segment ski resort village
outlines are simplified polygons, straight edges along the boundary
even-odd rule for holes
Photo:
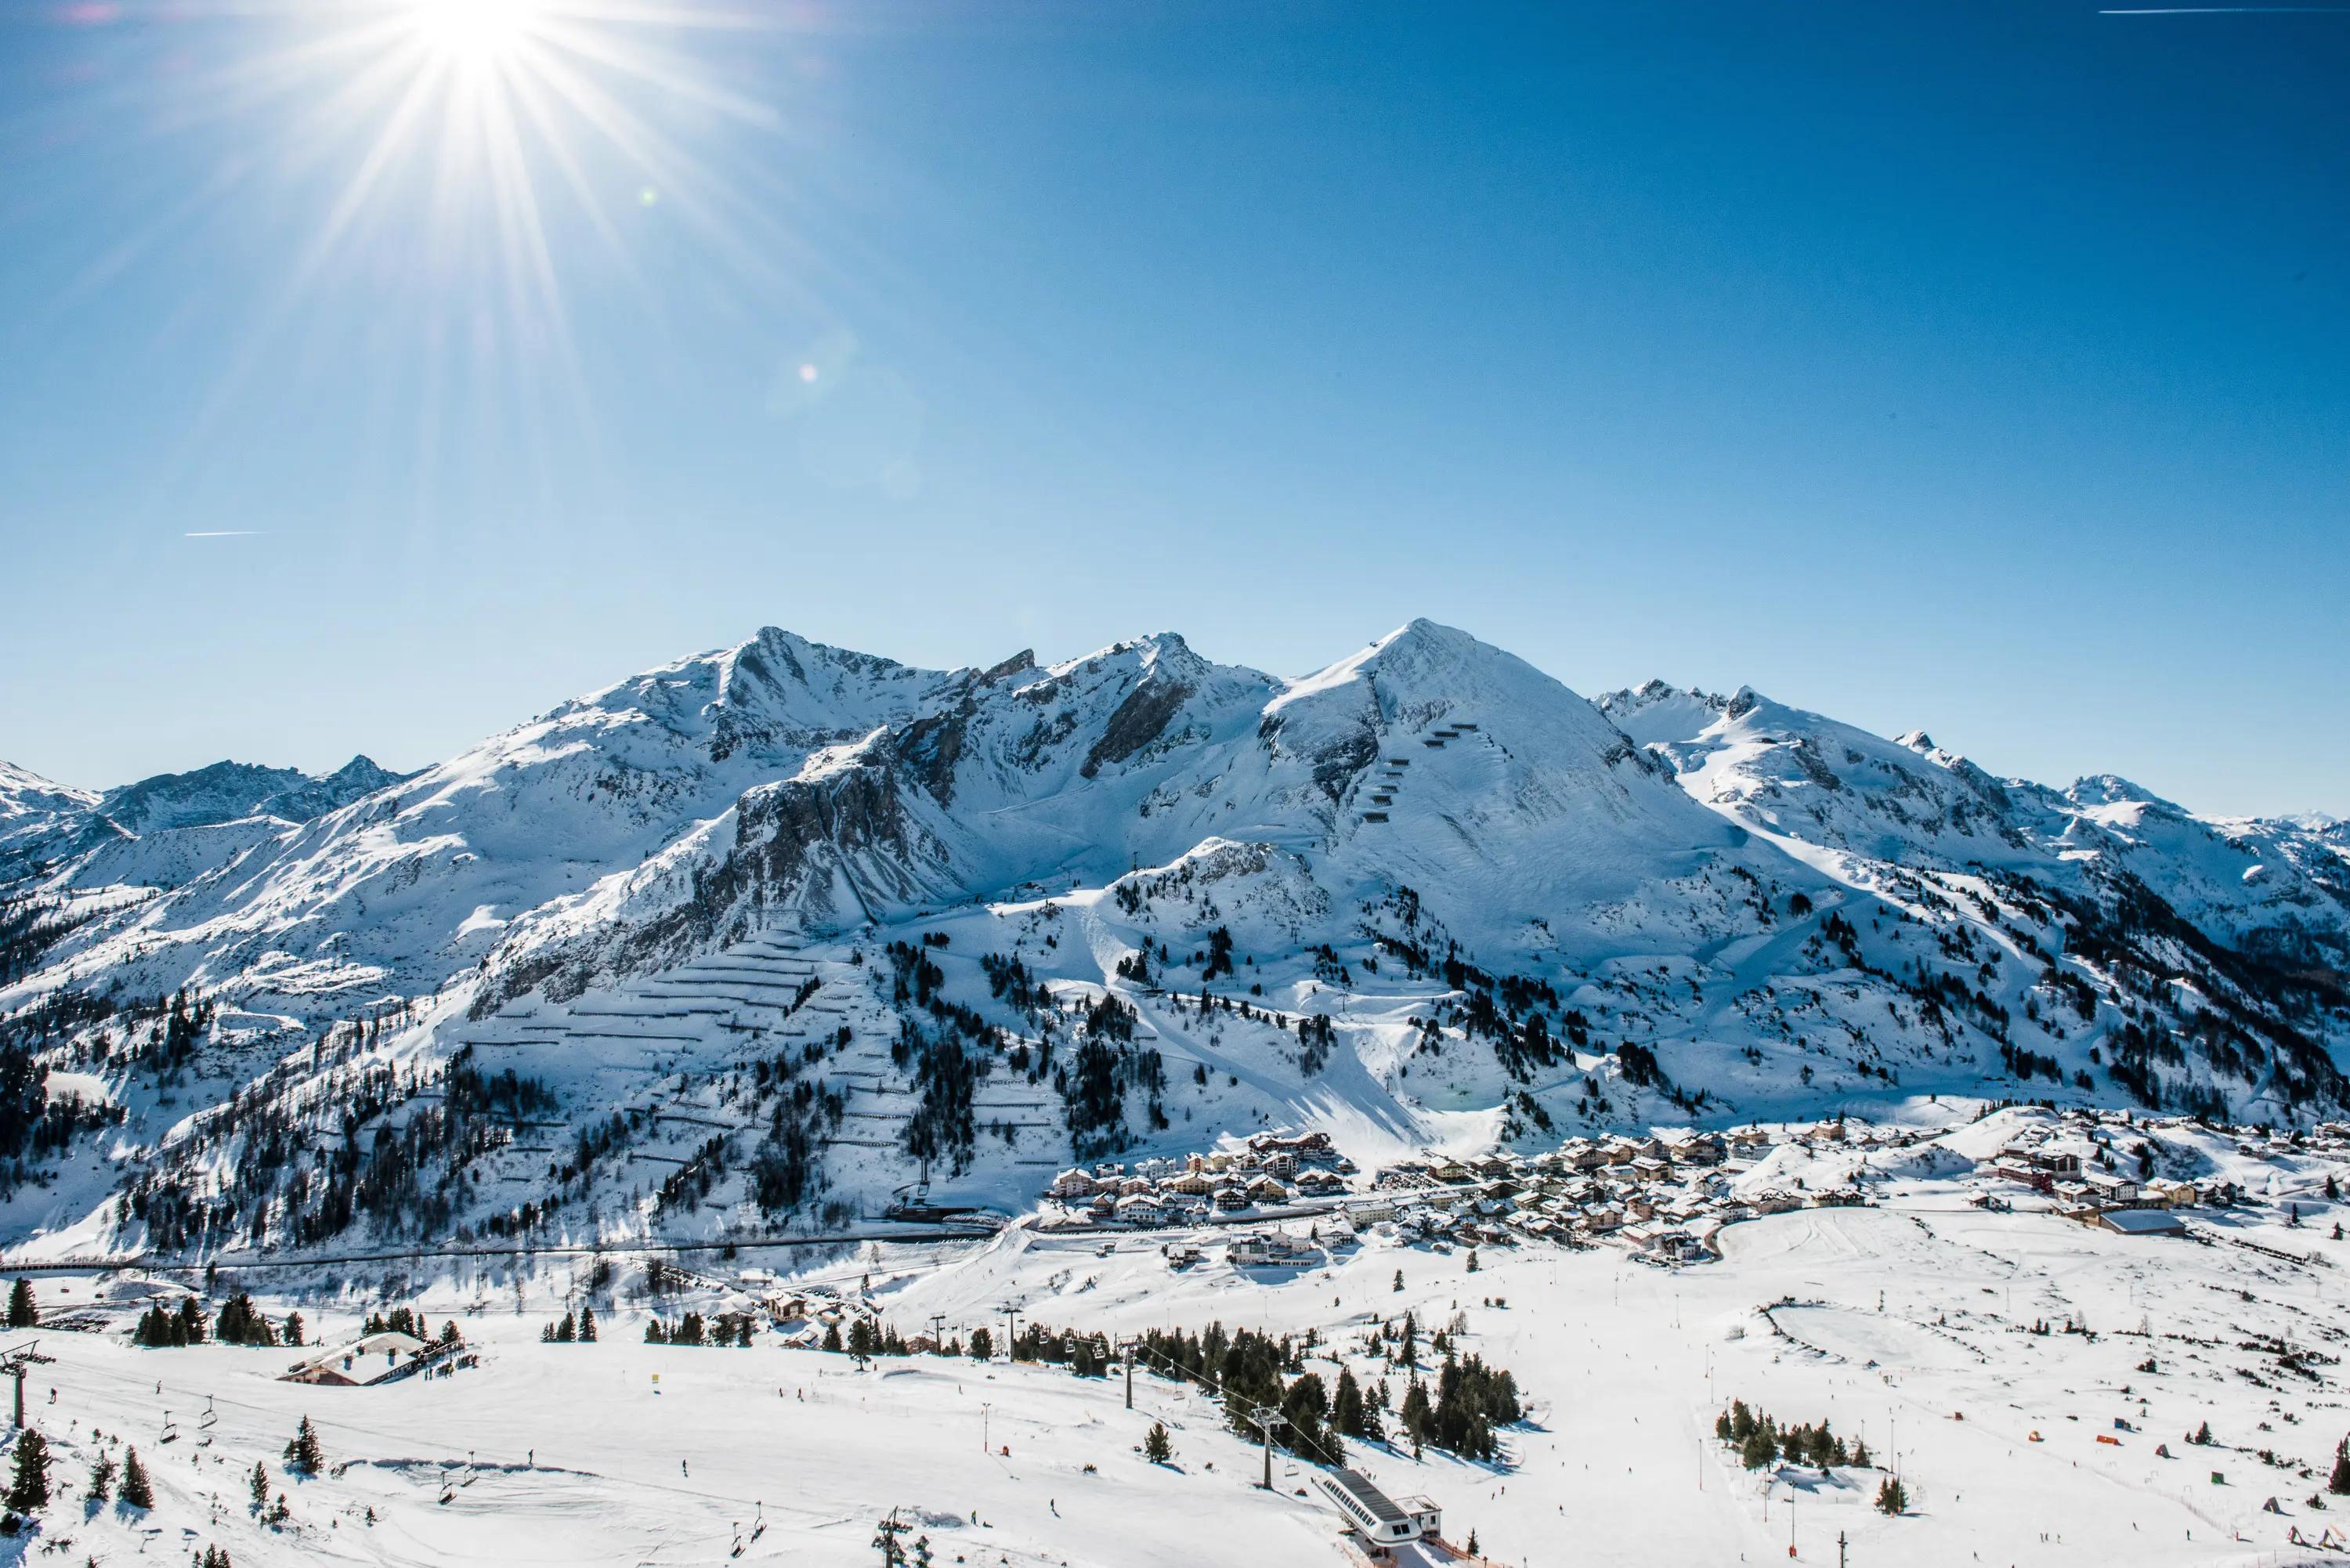
[[[2279,1565],[2350,1562],[2350,831],[2326,819],[2210,818],[2111,774],[2057,787],[1996,774],[1915,731],[1892,740],[1760,696],[1649,685],[1590,701],[1468,633],[1419,620],[1295,680],[1211,662],[1164,632],[1049,665],[1028,654],[923,670],[772,629],[572,700],[418,774],[358,761],[329,775],[234,763],[90,793],[0,771],[0,1364],[12,1409],[0,1563],[234,1564],[873,1563],[1036,1568],[1296,1564]]]

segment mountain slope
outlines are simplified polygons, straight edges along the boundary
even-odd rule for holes
[[[16,906],[0,1054],[104,1085],[103,1098],[23,1104],[7,1158],[27,1158],[0,1232],[43,1247],[328,1248],[349,1237],[711,1235],[837,1221],[922,1180],[934,1199],[1015,1208],[1052,1161],[1124,1150],[1180,1152],[1233,1129],[1320,1126],[1368,1163],[1424,1144],[1459,1148],[1655,1120],[1807,1115],[1927,1095],[2094,1098],[2289,1121],[2344,1106],[2345,865],[2338,828],[2204,820],[2115,779],[2057,790],[1993,775],[1913,734],[1894,742],[1742,691],[1728,699],[1652,685],[1594,702],[1461,631],[1419,620],[1295,680],[1211,661],[1165,632],[1062,662],[924,671],[771,630],[581,697],[442,763],[299,822],[249,815],[169,827],[160,790],[142,835],[84,852],[80,875],[169,890]]]

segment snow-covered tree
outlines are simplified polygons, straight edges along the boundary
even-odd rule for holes
[[[121,1503],[127,1507],[143,1510],[153,1507],[153,1498],[151,1480],[134,1449],[126,1451],[120,1495]]]
[[[7,1507],[21,1514],[32,1514],[47,1504],[51,1495],[47,1473],[50,1461],[46,1439],[38,1431],[28,1428],[19,1435],[15,1451],[15,1469],[5,1501]]]
[[[285,1456],[288,1468],[303,1473],[315,1475],[323,1466],[323,1451],[315,1428],[307,1414],[301,1419],[296,1435],[286,1446]]]

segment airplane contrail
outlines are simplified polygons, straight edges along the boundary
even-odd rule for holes
[[[190,538],[209,538],[260,536],[264,531],[251,530],[223,530],[221,531],[196,531],[185,533],[183,536]]]

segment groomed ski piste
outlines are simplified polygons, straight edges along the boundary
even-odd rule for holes
[[[988,1240],[695,1257],[649,1293],[645,1256],[420,1262],[405,1270],[285,1266],[201,1275],[33,1275],[45,1325],[5,1336],[54,1359],[28,1366],[27,1415],[50,1443],[53,1501],[5,1549],[25,1560],[175,1561],[217,1545],[236,1564],[874,1563],[878,1526],[893,1513],[941,1563],[1050,1566],[1349,1563],[1313,1456],[1272,1452],[1234,1432],[1214,1396],[1141,1363],[1128,1408],[1124,1377],[1003,1358],[1014,1324],[1107,1335],[1222,1324],[1314,1339],[1303,1366],[1406,1392],[1392,1328],[1411,1314],[1421,1377],[1440,1376],[1431,1334],[1514,1376],[1524,1408],[1489,1463],[1351,1439],[1342,1457],[1391,1495],[1433,1498],[1448,1547],[1513,1567],[1786,1561],[1865,1564],[2278,1564],[2340,1562],[2350,1498],[2326,1494],[2335,1446],[2350,1429],[2338,1359],[2350,1334],[2349,1244],[2332,1239],[2350,1165],[2188,1127],[2161,1132],[2166,1153],[2242,1190],[2239,1205],[2183,1210],[2186,1236],[2126,1235],[2085,1226],[1977,1166],[2050,1113],[1915,1104],[1907,1143],[1804,1137],[1794,1128],[1729,1179],[1862,1189],[1866,1207],[1796,1209],[1722,1227],[1719,1262],[1667,1269],[1614,1244],[1464,1248],[1415,1241],[1388,1223],[1319,1227],[1302,1267],[1234,1264],[1227,1230],[1054,1235],[1026,1217]],[[299,1310],[330,1365],[371,1313],[403,1304],[459,1333],[471,1366],[364,1386],[282,1382],[315,1349],[136,1348],[127,1331],[150,1303],[252,1293],[273,1316]],[[1866,1445],[1867,1465],[1746,1467],[1713,1430],[1731,1403]],[[853,1357],[818,1347],[818,1318],[946,1335],[962,1353]],[[83,1501],[93,1460],[135,1447],[154,1484],[151,1510]],[[757,1324],[748,1349],[646,1344],[646,1323],[743,1313]],[[327,1459],[317,1476],[289,1474],[283,1450],[307,1416]],[[547,1324],[585,1303],[599,1320],[596,1343],[545,1344]],[[1140,1451],[1153,1422],[1168,1428],[1172,1458],[1154,1463]],[[1873,1504],[1896,1472],[1908,1497],[1898,1518]],[[271,1510],[252,1504],[255,1465],[267,1473]],[[989,1362],[967,1353],[977,1328],[995,1338]]]

